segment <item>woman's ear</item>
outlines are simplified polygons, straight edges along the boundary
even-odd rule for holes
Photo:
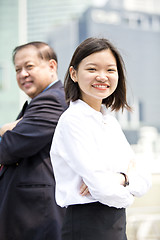
[[[77,71],[75,70],[73,66],[72,65],[69,69],[70,76],[73,81],[73,82],[77,82]]]

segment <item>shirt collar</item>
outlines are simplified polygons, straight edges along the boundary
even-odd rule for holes
[[[97,111],[91,107],[85,102],[79,99],[73,102],[71,100],[70,105],[71,106],[73,106],[78,104],[81,111],[82,111],[87,115],[92,115],[94,117],[101,119],[105,117],[107,115],[108,111],[105,105],[103,104],[101,105],[101,109],[100,113],[99,111]]]
[[[58,81],[58,79],[48,85],[42,92],[44,92],[48,89]]]
[[[44,92],[57,82],[60,81],[58,79],[48,85],[42,92],[43,93]],[[33,99],[29,97],[27,101],[28,101],[28,105],[32,100]]]

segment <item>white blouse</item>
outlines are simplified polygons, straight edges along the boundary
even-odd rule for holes
[[[126,173],[128,166],[130,160],[134,158],[134,154],[122,131],[118,121],[107,111],[106,107],[102,105],[101,112],[95,110],[81,100],[74,101],[76,102],[71,102],[69,107],[60,117],[52,142],[50,155],[56,182],[56,203],[62,207],[75,204],[81,204],[99,201],[103,204],[119,208],[124,208],[132,204],[135,196],[140,196],[146,193],[151,184],[150,177],[147,172],[143,170],[138,168],[137,172],[129,176],[129,186],[125,187],[119,184],[115,177],[115,173],[121,172]],[[83,181],[88,186],[90,195],[84,196],[80,196],[80,187]]]

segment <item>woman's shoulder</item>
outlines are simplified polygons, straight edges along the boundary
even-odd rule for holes
[[[69,107],[63,112],[60,118],[60,121],[65,121],[69,120],[68,121],[72,119],[77,119],[78,121],[78,119],[83,117],[83,115],[80,109],[78,104],[72,103],[70,103]]]
[[[117,119],[114,113],[110,112],[107,111],[107,114],[105,116],[105,121],[109,124],[113,126],[113,125],[119,127],[117,128],[121,128],[120,124]]]

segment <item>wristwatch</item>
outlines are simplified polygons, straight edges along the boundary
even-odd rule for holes
[[[128,177],[125,173],[121,172],[119,173],[122,174],[125,178],[125,182],[123,186],[125,187],[129,185],[129,181]]]

